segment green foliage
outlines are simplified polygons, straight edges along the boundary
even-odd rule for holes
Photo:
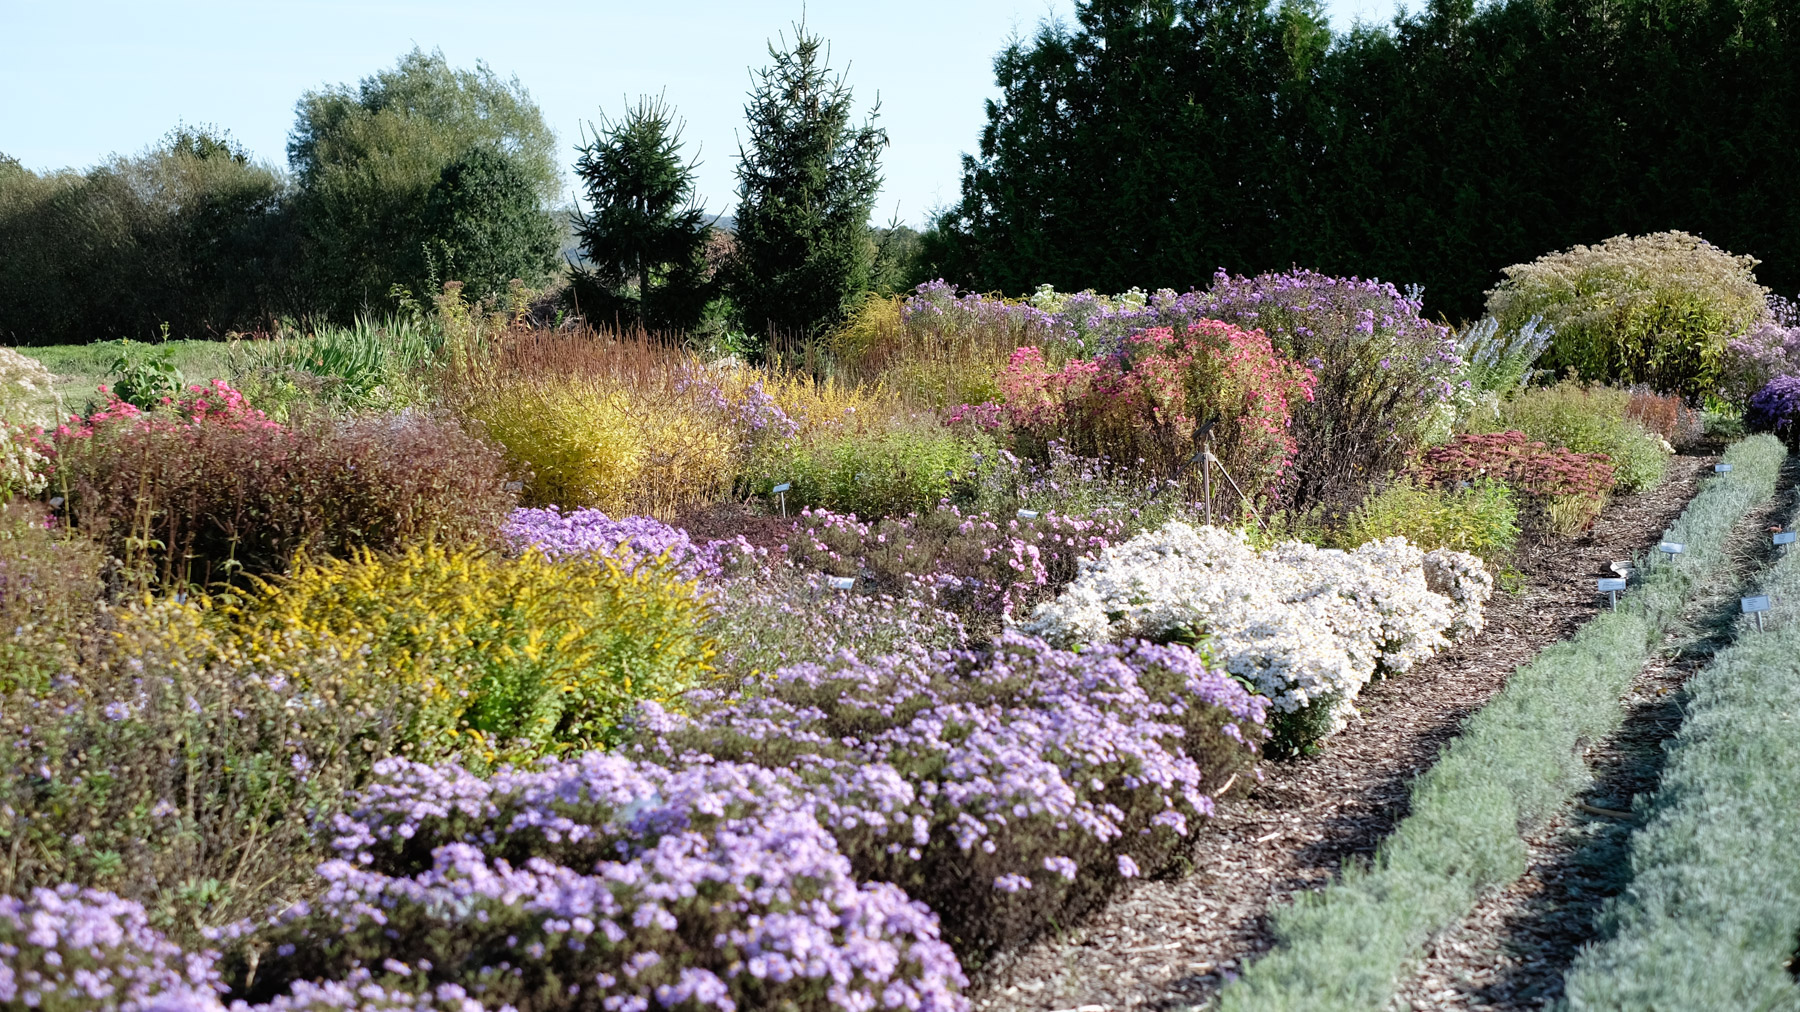
[[[549,267],[543,237],[557,234],[548,208],[560,193],[554,136],[518,80],[502,81],[483,64],[472,71],[452,69],[441,54],[412,50],[393,68],[366,78],[354,89],[342,85],[302,95],[287,152],[301,190],[296,205],[303,240],[311,305],[344,320],[381,300],[396,283],[418,291],[436,290],[435,282],[454,278],[480,285],[501,285],[513,276],[538,285]],[[497,293],[477,287],[470,294],[476,298]]]
[[[1539,317],[1555,330],[1546,364],[1601,382],[1646,383],[1655,388],[1696,396],[1714,391],[1723,369],[1726,341],[1743,334],[1767,314],[1766,292],[1751,272],[1757,261],[1750,256],[1734,256],[1697,237],[1680,231],[1641,236],[1617,236],[1597,246],[1582,246],[1505,268],[1506,279],[1489,294],[1488,309],[1503,326],[1519,326]]]
[[[555,220],[545,212],[538,188],[514,158],[486,145],[473,147],[444,167],[426,196],[422,219],[429,275],[461,280],[474,298],[498,301],[513,278],[531,285],[541,283],[555,268],[560,236]]]
[[[852,93],[842,76],[831,76],[824,40],[799,24],[791,48],[768,47],[773,66],[760,70],[746,110],[747,140],[739,149],[736,225],[737,258],[729,288],[747,329],[756,336],[778,333],[809,336],[842,318],[850,304],[868,288],[876,251],[867,225],[881,181],[879,157],[888,135],[874,124],[878,103],[862,126],[851,125]]]
[[[157,926],[190,944],[204,944],[202,930],[265,914],[272,904],[290,902],[329,853],[328,841],[314,830],[344,807],[375,761],[402,750],[396,731],[412,723],[418,702],[369,669],[367,658],[326,643],[283,643],[255,657],[236,647],[210,608],[163,601],[110,610],[105,634],[86,637],[86,662],[62,670],[66,677],[0,694],[0,887],[12,893],[76,880],[144,903]]]
[[[1800,866],[1771,841],[1800,834],[1800,738],[1794,734],[1791,717],[1800,703],[1800,559],[1787,553],[1756,590],[1773,603],[1761,628],[1748,616],[1739,617],[1734,642],[1684,684],[1683,722],[1668,750],[1656,793],[1637,807],[1647,824],[1631,837],[1630,887],[1609,910],[1610,936],[1580,954],[1564,980],[1570,1007],[1583,1010],[1778,1008],[1792,1000],[1794,981],[1788,969],[1800,923]]]
[[[155,336],[163,323],[177,336],[206,336],[256,326],[288,305],[293,248],[287,181],[273,168],[254,163],[226,134],[182,126],[149,151],[134,157],[116,157],[83,173],[69,170],[39,174],[14,165],[0,174],[0,340],[22,346]]]
[[[1501,693],[1468,721],[1444,755],[1413,787],[1409,816],[1378,849],[1371,864],[1349,866],[1339,880],[1321,892],[1306,894],[1276,918],[1277,947],[1222,994],[1221,1008],[1234,1012],[1301,1009],[1359,1011],[1385,1006],[1398,973],[1431,936],[1459,920],[1485,892],[1512,882],[1526,870],[1526,848],[1520,836],[1543,824],[1588,778],[1578,743],[1602,738],[1623,720],[1620,695],[1685,607],[1732,565],[1728,535],[1748,510],[1771,495],[1785,454],[1778,440],[1760,435],[1736,444],[1725,455],[1735,469],[1708,482],[1664,537],[1687,544],[1686,556],[1653,567],[1612,612],[1602,612],[1569,639],[1552,645],[1512,676]]]
[[[1343,540],[1346,547],[1354,547],[1383,538],[1399,536],[1428,551],[1445,547],[1479,556],[1491,568],[1496,568],[1514,549],[1519,533],[1519,513],[1510,490],[1502,484],[1483,482],[1455,490],[1421,486],[1402,479],[1368,499],[1349,515]]]
[[[1023,293],[1040,283],[1118,291],[1131,284],[1185,290],[1220,268],[1246,273],[1301,264],[1329,273],[1423,283],[1434,313],[1474,320],[1501,267],[1606,236],[1685,227],[1765,261],[1764,281],[1787,293],[1800,287],[1800,193],[1779,185],[1800,142],[1800,83],[1791,72],[1800,52],[1789,5],[1776,0],[1721,0],[1709,3],[1624,0],[1606,5],[1530,0],[1419,3],[1395,21],[1330,35],[1318,3],[1251,0],[1098,0],[1004,49],[995,60],[996,91],[976,156],[964,161],[961,199],[929,235],[921,280],[944,277],[974,289]]]
[[[623,320],[656,330],[687,330],[697,325],[708,298],[704,252],[711,228],[695,198],[694,180],[698,162],[683,162],[680,137],[683,127],[663,99],[643,97],[618,121],[603,119],[592,140],[579,147],[575,173],[585,187],[590,213],[574,217],[574,231],[587,265],[576,270],[571,289],[579,309],[594,323],[608,324]]]
[[[440,332],[412,318],[395,316],[379,320],[360,314],[349,327],[323,325],[300,332],[283,331],[275,340],[237,343],[231,350],[231,370],[248,396],[280,420],[296,406],[311,403],[342,409],[401,407],[424,399],[422,371],[436,362],[443,343]]]
[[[86,539],[46,524],[46,511],[37,503],[11,502],[0,507],[0,582],[5,592],[0,595],[0,627],[10,632],[0,643],[0,694],[25,686],[40,687],[72,660],[81,629],[96,614],[103,589],[103,553]]]
[[[1626,414],[1632,398],[1630,391],[1564,382],[1553,387],[1529,389],[1501,407],[1499,428],[1521,430],[1530,439],[1582,453],[1604,453],[1612,460],[1616,488],[1625,493],[1638,492],[1653,488],[1662,481],[1669,455],[1662,439]]]
[[[816,506],[869,519],[932,510],[944,498],[957,498],[977,485],[998,456],[998,447],[985,436],[954,433],[927,416],[866,428],[845,424],[765,447],[749,461],[751,486],[760,492],[784,481],[794,486],[786,495],[790,510]]]
[[[144,346],[123,338],[117,345],[118,351],[109,368],[111,382],[108,389],[121,400],[147,411],[179,396],[184,392],[186,380],[170,349],[165,346]],[[168,326],[164,323],[164,335],[166,339]]]
[[[357,553],[351,560],[329,559],[307,565],[263,588],[243,615],[250,652],[261,652],[289,638],[340,637],[353,650],[367,650],[382,679],[404,685],[421,700],[421,720],[407,734],[430,747],[455,747],[479,762],[524,761],[546,753],[604,746],[614,741],[616,724],[642,699],[672,705],[674,697],[708,679],[713,648],[701,631],[708,612],[702,596],[665,560],[640,560],[628,568],[622,559],[580,557],[553,562],[533,550],[514,560],[481,553],[415,546],[394,554]]]

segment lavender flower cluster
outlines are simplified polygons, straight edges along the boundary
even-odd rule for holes
[[[743,539],[712,541],[697,545],[686,531],[646,516],[636,516],[614,519],[596,509],[576,509],[563,512],[554,507],[515,509],[501,530],[504,538],[514,552],[534,548],[553,559],[573,555],[606,555],[619,557],[630,568],[642,560],[666,557],[671,565],[687,579],[712,579],[721,576],[728,561],[740,554],[755,552]]]
[[[1027,517],[998,517],[987,511],[964,513],[956,506],[945,504],[933,512],[871,522],[819,508],[805,510],[789,547],[789,557],[801,564],[841,576],[859,576],[895,594],[918,596],[955,612],[966,621],[1008,622],[1015,611],[1047,599],[1076,575],[1079,561],[1100,551],[1123,534],[1126,520],[1103,510],[1084,517],[1051,512]]]
[[[319,900],[290,909],[264,931],[258,990],[369,971],[379,987],[415,995],[454,984],[486,1006],[504,1003],[524,1009],[574,1006],[641,1012],[651,1008],[964,1009],[964,977],[930,910],[889,883],[859,883],[793,773],[728,762],[667,766],[600,752],[526,771],[505,770],[485,780],[457,767],[385,760],[356,812],[337,820],[339,858],[320,867],[328,888]]]
[[[750,678],[791,664],[825,660],[846,652],[860,656],[876,656],[907,648],[944,649],[964,647],[970,638],[961,617],[936,605],[933,595],[883,592],[858,579],[848,588],[833,587],[830,575],[777,558],[761,570],[719,581],[713,589],[714,615],[707,632],[722,645],[714,666],[724,673]]]
[[[186,954],[149,926],[147,914],[140,905],[105,892],[65,885],[55,889],[35,889],[28,898],[0,895],[0,1007],[50,1009],[110,1008],[125,1012],[146,1012],[173,1007],[170,1002],[217,1002],[213,996],[220,988],[214,953]]]
[[[947,938],[965,955],[979,955],[1016,943],[1127,878],[1164,863],[1197,817],[1212,814],[1214,799],[1257,751],[1267,703],[1186,647],[1130,643],[1063,652],[1035,638],[1008,633],[987,653],[905,651],[867,662],[850,656],[783,669],[742,696],[697,703],[695,715],[677,720],[652,709],[638,752],[676,764],[745,761],[796,774],[820,824],[828,828],[863,880],[895,882],[939,912]]]

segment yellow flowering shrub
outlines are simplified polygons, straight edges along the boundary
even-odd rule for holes
[[[701,630],[709,604],[691,581],[683,580],[662,559],[631,564],[621,559],[587,557],[553,561],[533,551],[517,559],[426,545],[397,554],[360,553],[351,558],[302,562],[290,575],[259,585],[253,599],[240,610],[240,621],[253,639],[327,635],[368,650],[371,671],[414,688],[422,697],[422,735],[461,738],[473,758],[520,760],[536,755],[610,744],[616,724],[640,699],[666,703],[710,677],[714,647]]]
[[[526,473],[524,495],[527,504],[599,509],[613,515],[644,514],[667,517],[687,503],[717,501],[729,493],[735,466],[735,438],[731,432],[687,408],[686,401],[662,385],[635,386],[588,378],[509,380],[486,391],[466,409],[504,449],[516,470]]]

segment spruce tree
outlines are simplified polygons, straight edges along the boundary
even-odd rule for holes
[[[740,144],[736,233],[737,257],[730,292],[750,334],[812,334],[842,318],[848,304],[868,289],[875,253],[868,223],[881,182],[879,154],[887,142],[886,132],[874,125],[880,107],[877,100],[862,125],[852,125],[852,93],[843,75],[832,75],[824,40],[799,24],[791,47],[768,46],[773,65],[759,71],[746,110],[748,139]]]
[[[707,297],[702,254],[712,225],[695,201],[695,171],[699,162],[682,160],[681,125],[662,97],[645,96],[618,121],[603,120],[591,141],[580,147],[575,170],[585,187],[591,213],[574,216],[574,231],[587,265],[576,268],[573,289],[579,308],[595,322],[629,322],[653,329],[685,330],[696,324]]]

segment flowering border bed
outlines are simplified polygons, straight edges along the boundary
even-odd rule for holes
[[[1524,871],[1525,845],[1520,836],[1566,801],[1587,776],[1576,744],[1603,736],[1621,720],[1620,693],[1688,602],[1731,564],[1726,542],[1732,527],[1750,508],[1771,496],[1785,450],[1773,437],[1755,436],[1733,445],[1724,457],[1735,469],[1708,482],[1664,537],[1688,547],[1680,561],[1656,565],[1614,612],[1603,612],[1570,638],[1549,648],[1512,676],[1505,689],[1469,721],[1443,758],[1413,786],[1410,814],[1381,846],[1369,867],[1348,867],[1339,882],[1302,898],[1274,920],[1279,946],[1221,994],[1221,1008],[1235,1012],[1302,1009],[1361,1011],[1386,1005],[1403,964],[1415,957],[1427,939],[1465,915],[1484,891],[1514,881]]]

